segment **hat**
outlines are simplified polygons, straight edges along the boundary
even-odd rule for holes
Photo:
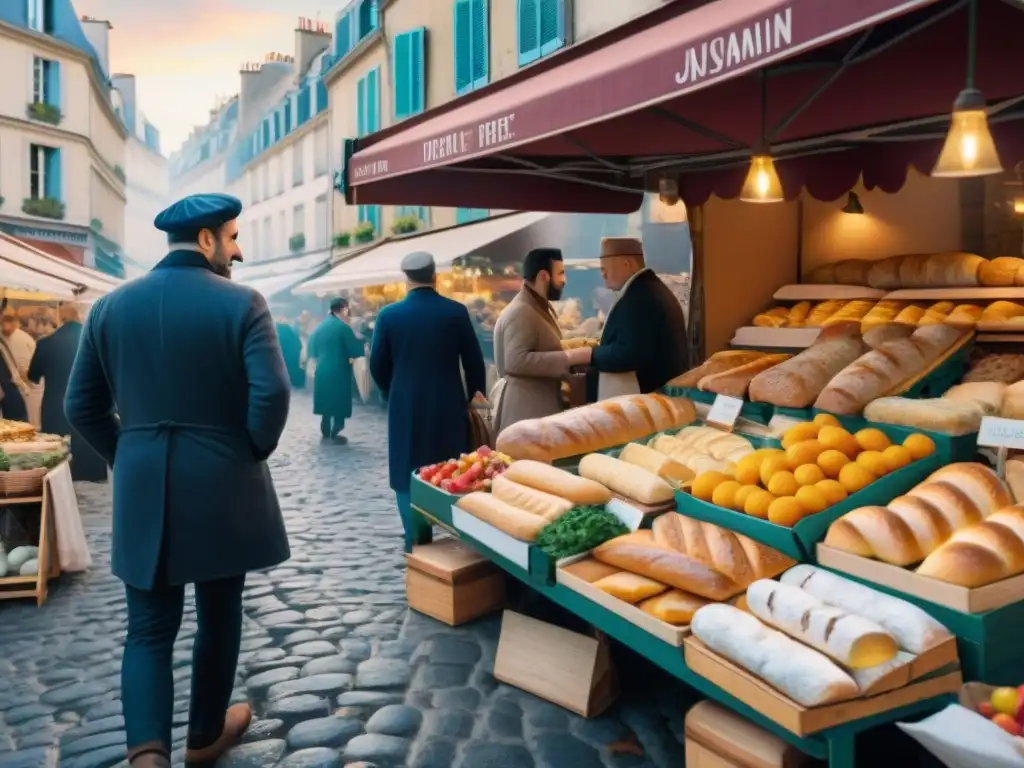
[[[345,298],[337,297],[332,299],[329,305],[329,308],[332,313],[336,313],[348,307],[350,303]]]
[[[408,275],[411,272],[421,272],[427,270],[435,270],[435,264],[433,256],[429,253],[424,251],[418,251],[409,254],[404,257],[400,264],[400,269]]]
[[[202,229],[216,229],[231,220],[238,218],[243,206],[239,199],[229,195],[216,193],[190,195],[174,203],[156,216],[153,224],[157,229],[171,234],[181,232],[195,232]]]
[[[601,239],[600,258],[623,256],[633,256],[643,258],[644,256],[643,247],[640,241],[635,238],[623,237],[606,237]]]

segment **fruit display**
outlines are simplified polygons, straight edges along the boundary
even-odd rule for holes
[[[503,473],[512,462],[511,458],[493,450],[487,446],[482,446],[471,453],[461,455],[457,458],[424,467],[417,472],[421,480],[452,494],[462,494],[489,489],[493,478]]]
[[[756,450],[741,459],[732,473],[715,470],[701,473],[692,481],[691,494],[700,500],[788,527],[794,525],[806,516],[819,513],[866,487],[881,477],[936,452],[936,445],[927,435],[915,433],[907,437],[901,445],[893,443],[885,433],[876,428],[866,428],[852,434],[831,414],[818,414],[813,421],[796,424],[784,433],[781,448],[764,448]]]
[[[1024,731],[1024,685],[1017,687],[999,687],[992,690],[989,698],[976,703],[975,711],[995,724],[1008,733],[1014,736],[1021,736]]]

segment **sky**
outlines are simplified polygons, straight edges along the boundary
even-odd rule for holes
[[[166,156],[178,148],[196,125],[205,124],[217,99],[237,93],[241,63],[262,60],[267,52],[294,54],[294,31],[300,16],[323,20],[331,30],[336,11],[347,4],[348,0],[73,0],[77,14],[107,20],[113,25],[109,47],[112,73],[135,74],[139,107],[161,133],[162,150]]]

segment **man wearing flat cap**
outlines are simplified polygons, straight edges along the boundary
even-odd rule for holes
[[[289,543],[266,461],[276,448],[287,418],[290,388],[272,317],[260,293],[230,281],[232,262],[243,260],[237,241],[240,201],[225,194],[188,196],[157,215],[154,226],[168,234],[170,252],[145,276],[121,286],[95,303],[85,325],[67,389],[65,411],[69,423],[113,468],[112,572],[125,583],[128,624],[122,663],[122,696],[129,761],[138,768],[169,766],[174,708],[173,646],[182,620],[185,584],[194,583],[198,625],[192,652],[192,685],[185,764],[211,764],[240,739],[252,719],[248,704],[230,705],[241,636],[242,593],[247,572],[272,567],[290,558]]]
[[[308,346],[308,357],[316,361],[314,381],[314,414],[321,416],[321,432],[323,439],[345,444],[347,440],[341,433],[347,419],[352,416],[352,406],[353,360],[364,356],[364,347],[346,320],[349,310],[348,300],[336,297],[330,302],[328,316],[311,335]]]
[[[408,553],[414,545],[429,542],[429,530],[418,529],[410,507],[409,491],[412,472],[424,466],[445,461],[479,447],[470,445],[469,404],[473,398],[482,398],[486,383],[484,361],[478,340],[467,309],[463,304],[441,296],[436,290],[436,266],[430,253],[416,252],[406,256],[400,265],[409,286],[404,299],[381,310],[374,329],[369,365],[372,377],[388,405],[389,474],[405,532],[405,548]]]
[[[563,410],[562,382],[574,365],[586,365],[590,360],[591,353],[588,347],[564,351],[561,344],[561,330],[551,303],[560,299],[566,280],[563,258],[560,250],[552,248],[539,248],[530,251],[523,262],[523,288],[502,312],[494,328],[494,352],[497,371],[503,382],[495,405],[494,434],[521,420],[545,417]]]
[[[610,237],[602,239],[600,258],[601,272],[607,288],[618,293],[616,299],[607,317],[599,346],[593,350],[591,366],[588,372],[588,398],[591,402],[621,395],[653,392],[687,369],[687,336],[684,316],[680,304],[671,291],[646,265],[640,241],[633,238]]]

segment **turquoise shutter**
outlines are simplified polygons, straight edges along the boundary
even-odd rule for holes
[[[45,197],[62,202],[61,153],[59,149],[46,148],[44,152],[45,174],[45,188],[44,193]]]
[[[350,48],[351,39],[351,12],[349,11],[341,15],[337,21],[335,33],[335,53],[339,58],[347,54]]]
[[[61,71],[59,62],[55,61],[50,61],[46,63],[46,78],[47,100],[50,105],[60,108],[62,104],[61,83]]]
[[[456,94],[464,93],[473,87],[472,17],[471,0],[456,0],[454,7],[454,68],[455,90]]]
[[[357,86],[357,133],[360,137],[367,134],[366,97],[366,77],[359,79]]]
[[[370,8],[370,14],[369,31],[377,30],[379,18],[378,5],[378,0],[369,0]]]
[[[562,47],[565,43],[564,20],[564,0],[539,0],[539,46],[540,56],[544,56]]]
[[[372,133],[380,130],[379,117],[379,107],[380,103],[379,84],[379,67],[376,67],[367,74],[367,81],[366,92],[368,101],[367,116],[367,123],[368,133]]]
[[[417,114],[425,110],[426,94],[425,65],[425,49],[426,31],[423,27],[410,32],[410,67],[409,71],[410,89],[410,100],[411,114]]]
[[[395,35],[394,44],[393,81],[394,85],[394,114],[396,119],[403,119],[413,114],[412,101],[412,73],[411,60],[412,32]]]
[[[382,234],[381,219],[381,214],[382,210],[380,205],[373,205],[371,208],[371,220],[373,224],[375,235],[379,236]]]
[[[520,66],[526,65],[540,58],[540,17],[539,0],[518,0],[518,61]]]
[[[471,45],[472,49],[472,85],[473,89],[486,85],[489,81],[489,0],[470,0],[472,11]]]

